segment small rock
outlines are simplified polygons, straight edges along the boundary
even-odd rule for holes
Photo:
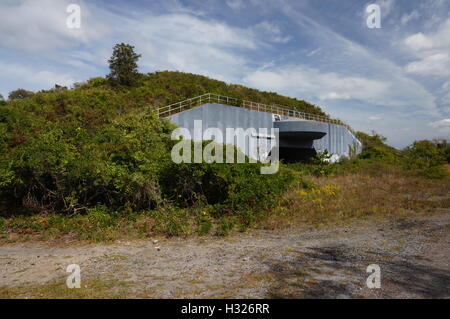
[[[162,249],[158,246],[154,248],[158,251],[159,251]]]
[[[153,244],[156,244],[160,241],[157,240],[153,240]]]

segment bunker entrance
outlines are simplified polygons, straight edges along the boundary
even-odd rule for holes
[[[287,163],[303,162],[307,162],[308,161],[317,154],[316,150],[313,148],[298,148],[280,147],[279,151],[279,155],[280,159]]]

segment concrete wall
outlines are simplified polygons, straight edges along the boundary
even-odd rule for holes
[[[271,135],[271,128],[276,127],[280,127],[280,147],[296,147],[300,148],[311,147],[315,148],[317,152],[321,152],[327,149],[330,154],[334,154],[334,160],[343,156],[349,156],[352,147],[357,155],[362,149],[362,145],[350,131],[344,127],[339,125],[320,122],[294,119],[293,118],[279,122],[273,122],[273,114],[264,112],[255,111],[237,107],[213,103],[209,103],[167,117],[173,123],[190,131],[191,138],[196,141],[200,141],[204,131],[208,128],[219,128],[225,136],[226,128],[241,128],[245,130],[250,128],[254,128],[258,131],[265,128]],[[255,146],[258,142],[265,141],[263,135],[250,135],[246,141],[247,148],[240,150],[248,156],[255,158],[254,154],[258,154]],[[196,132],[194,125],[194,120],[202,120],[202,128]],[[283,138],[290,131],[299,133],[296,137]],[[238,145],[237,139],[230,140],[226,141],[223,135],[223,141],[228,144]],[[327,133],[322,138],[317,137],[313,137],[315,133],[322,133]],[[268,143],[270,149],[270,138],[264,142]],[[249,145],[253,145],[253,149],[248,148]],[[300,132],[304,132],[303,136]]]
[[[314,140],[313,145],[317,152],[321,152],[327,149],[330,154],[335,154],[339,156],[339,158],[344,156],[347,157],[351,156],[350,151],[355,153],[352,155],[359,154],[362,150],[362,143],[346,128],[340,125],[327,123],[327,133],[322,139]]]
[[[231,128],[235,129],[240,128],[246,130],[250,128],[255,128],[258,132],[260,128],[268,130],[269,135],[271,133],[270,130],[273,126],[272,121],[272,114],[264,112],[260,112],[237,107],[213,103],[208,103],[201,106],[172,115],[168,117],[171,122],[190,131],[191,136],[193,140],[197,141],[201,140],[202,132],[196,132],[194,126],[194,120],[202,120],[202,131],[208,128],[217,128],[222,131],[225,136],[226,129]],[[258,144],[258,140],[257,136],[249,135],[245,142],[246,148],[240,148],[243,153],[255,159],[260,159],[254,154],[258,154],[256,148]],[[227,141],[223,135],[223,141],[227,144],[239,145],[236,137]],[[267,153],[271,150],[264,151]]]

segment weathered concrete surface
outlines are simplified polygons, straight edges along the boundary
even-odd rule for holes
[[[258,139],[263,140],[265,134],[271,135],[271,128],[278,128],[280,132],[280,147],[304,149],[315,149],[317,153],[326,150],[337,158],[351,156],[352,153],[357,154],[363,149],[359,140],[344,126],[314,121],[300,120],[292,118],[288,120],[274,121],[273,114],[237,107],[214,103],[208,103],[167,117],[173,123],[190,131],[190,138],[196,141],[201,140],[204,132],[209,128],[217,128],[224,134],[220,140],[214,137],[216,141],[239,146],[237,138],[226,140],[226,128],[241,128],[245,131],[252,128],[256,129],[258,134],[251,134],[247,136],[245,147],[240,147],[241,151],[252,158],[258,158],[257,153]],[[202,126],[199,130],[195,125],[196,120],[202,120]],[[264,144],[271,145],[268,139]]]

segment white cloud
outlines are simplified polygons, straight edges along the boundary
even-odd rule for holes
[[[264,38],[267,41],[278,43],[285,43],[289,42],[292,38],[293,37],[287,36],[283,36],[283,35],[279,27],[266,21],[264,21],[252,27],[252,29],[256,36]]]
[[[430,114],[438,116],[439,112],[436,103],[436,98],[422,85],[414,79],[410,78],[403,68],[399,66],[394,59],[390,60],[389,55],[379,52],[383,41],[373,48],[365,46],[344,36],[335,29],[332,24],[320,23],[308,14],[307,8],[301,7],[302,11],[285,0],[281,9],[284,15],[290,18],[298,27],[298,32],[305,35],[305,39],[311,37],[311,47],[321,47],[320,54],[314,57],[313,67],[317,72],[310,72],[300,65],[300,70],[309,75],[301,79],[304,82],[285,83],[290,89],[280,87],[283,93],[303,98],[317,97],[318,100],[329,101],[334,98],[366,100],[370,104],[407,108],[409,112]],[[393,1],[379,1],[383,16],[393,10],[395,5]],[[292,60],[291,65],[284,64],[280,69],[295,72],[296,62]],[[271,67],[272,73],[281,74],[281,70]],[[314,83],[319,81],[324,83],[318,83],[312,88],[307,87],[308,83]],[[253,83],[262,82],[253,76]],[[330,69],[334,72],[335,78],[330,77]],[[270,83],[265,87],[270,90]],[[291,86],[298,85],[296,89]],[[386,48],[387,52],[392,48]]]
[[[411,49],[415,51],[417,51],[425,49],[430,49],[434,47],[433,39],[429,37],[424,35],[423,33],[419,32],[405,39],[405,44]]]
[[[316,48],[318,49],[315,49],[307,53],[307,56],[310,57],[314,56],[315,55],[321,51],[322,49],[320,48]]]
[[[446,53],[438,53],[426,57],[421,60],[410,63],[405,67],[406,72],[411,73],[422,75],[450,76],[450,56]]]
[[[81,8],[82,28],[79,30],[66,28],[66,9],[71,0],[21,0],[0,3],[0,46],[11,52],[18,50],[31,52],[41,57],[45,54],[50,65],[56,61],[69,67],[78,69],[78,73],[97,74],[106,67],[112,45],[124,41],[136,46],[136,52],[143,54],[139,64],[142,71],[165,70],[176,70],[202,74],[227,81],[238,81],[248,69],[247,54],[256,49],[266,49],[274,43],[284,43],[290,40],[275,24],[267,22],[261,22],[245,28],[233,27],[226,23],[178,10],[173,13],[154,15],[135,13],[131,17],[105,10],[87,2],[80,1]],[[33,72],[31,68],[23,68],[15,77],[23,76],[23,82],[34,88],[34,82],[26,80],[33,78],[35,74],[26,74],[26,70]],[[239,1],[230,1],[228,4],[236,8],[245,4]],[[47,81],[42,81],[42,87],[46,87],[49,82],[54,82],[55,74]]]
[[[382,17],[387,17],[391,12],[394,6],[394,1],[392,0],[379,0],[374,2],[380,6],[380,12]]]
[[[6,63],[0,62],[0,68],[2,71],[2,77],[8,81],[2,82],[3,95],[7,97],[7,93],[18,88],[24,88],[28,90],[36,91],[44,88],[48,89],[52,88],[55,84],[61,85],[69,87],[78,80],[74,76],[60,72],[53,72],[45,69],[28,67],[14,63]]]
[[[450,118],[446,118],[448,119],[444,119],[430,123],[429,125],[434,128],[435,131],[439,133],[444,134],[449,137],[450,137]]]
[[[160,16],[144,17],[140,19],[127,21],[122,27],[122,31],[132,43],[136,44],[136,50],[143,55],[140,64],[143,68],[150,70],[160,70],[169,69],[202,74],[228,81],[235,81],[246,71],[247,65],[245,53],[256,49],[263,44],[254,30],[232,27],[224,23],[208,20],[185,14],[169,14]]]
[[[417,10],[413,10],[412,12],[408,14],[404,14],[401,18],[401,24],[404,25],[408,24],[411,21],[416,19],[420,17],[420,15],[418,11]]]
[[[352,97],[352,95],[348,93],[345,93],[332,91],[331,92],[323,94],[319,97],[322,100],[347,99],[351,99]]]
[[[446,19],[437,29],[434,33],[426,34],[420,32],[410,36],[404,40],[405,46],[420,59],[410,63],[405,66],[405,72],[422,75],[443,76],[450,76],[450,19]]]
[[[425,90],[411,80],[393,76],[391,80],[377,80],[368,78],[361,76],[348,76],[332,72],[322,72],[317,69],[304,66],[286,66],[282,68],[272,68],[269,70],[257,70],[247,75],[243,82],[253,87],[261,88],[267,90],[275,90],[282,93],[301,98],[323,100],[321,101],[334,100],[350,100],[352,99],[361,100],[371,104],[408,108],[410,112],[421,110],[428,113],[435,112],[435,107],[434,98]]]
[[[0,7],[0,47],[4,47],[10,49],[19,49],[36,53],[38,52],[49,51],[56,48],[66,48],[79,45],[81,43],[86,44],[93,40],[99,39],[107,33],[107,28],[96,21],[92,16],[87,6],[81,1],[79,1],[81,8],[81,20],[82,24],[80,29],[71,29],[67,27],[66,20],[69,15],[66,11],[68,5],[74,1],[67,0],[42,0],[38,1],[28,0],[20,0],[12,2],[1,2]]]
[[[444,127],[449,127],[450,129],[450,118],[448,119],[444,119],[430,123],[430,125],[437,128]]]
[[[82,4],[82,29],[77,33],[66,27],[66,6],[71,0],[44,0],[40,2],[29,0],[24,0],[19,3],[0,3],[0,45],[10,50],[23,50],[37,53],[42,57],[44,52],[51,60],[73,67],[89,70],[106,67],[113,43],[125,41],[136,46],[136,52],[143,54],[140,63],[141,69],[148,71],[169,69],[197,73],[228,81],[237,81],[247,68],[246,52],[277,42],[289,41],[274,24],[262,23],[252,27],[244,28],[233,27],[225,23],[196,16],[183,12],[153,16],[136,14],[132,18],[108,12],[103,9]],[[25,83],[34,74],[25,74],[25,69],[16,76],[22,75]],[[91,41],[95,43],[85,47],[79,45]],[[95,19],[90,18],[90,11],[95,12]],[[108,30],[109,35],[104,37],[104,30]],[[72,46],[74,50],[66,50]]]
[[[226,3],[229,7],[235,10],[239,10],[243,8],[244,8],[245,4],[242,0],[227,0]]]
[[[184,14],[169,14],[165,15],[155,16],[139,19],[129,23],[125,31],[129,36],[133,32],[138,32],[139,36],[143,36],[143,40],[153,39],[170,41],[182,43],[190,43],[205,46],[214,46],[222,48],[232,48],[238,47],[250,49],[256,48],[255,40],[250,32],[244,29],[230,27],[226,24],[218,22],[205,20],[192,16]]]

